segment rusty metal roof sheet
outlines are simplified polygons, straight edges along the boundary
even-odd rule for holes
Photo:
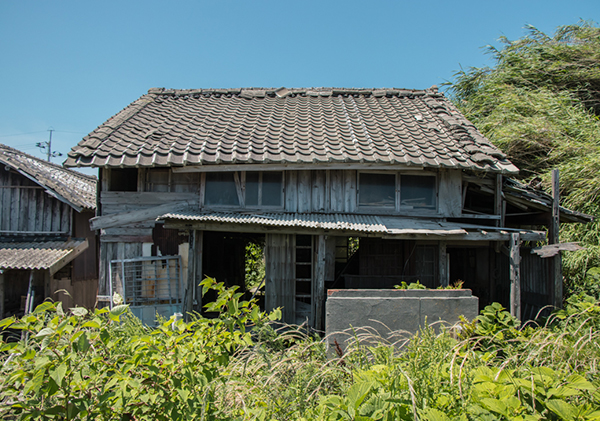
[[[10,147],[0,144],[0,163],[4,165],[12,168],[41,186],[45,188],[47,193],[55,197],[68,203],[79,211],[84,208],[89,209],[96,209],[96,187],[97,181],[96,177],[83,174],[42,160]]]
[[[445,167],[508,173],[515,173],[519,170],[470,123],[436,87],[425,90],[389,89],[287,88],[272,89],[260,88],[220,90],[170,90],[162,88],[152,89],[93,131],[71,150],[64,164],[69,167],[84,166],[111,167],[195,166],[225,164],[319,164],[328,163],[391,164],[422,167]]]
[[[369,215],[343,214],[317,214],[283,213],[247,214],[232,212],[205,212],[193,210],[166,214],[157,219],[164,220],[179,220],[186,221],[243,224],[248,224],[277,227],[293,227],[314,229],[339,230],[376,233],[386,233],[386,227],[377,216]]]
[[[66,263],[74,258],[73,254],[78,253],[86,249],[88,244],[86,239],[73,239],[65,241],[25,242],[8,242],[0,243],[0,269],[49,269],[63,261]]]

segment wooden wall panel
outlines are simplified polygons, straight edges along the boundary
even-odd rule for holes
[[[265,273],[266,282],[265,286],[266,296],[265,307],[267,311],[271,310],[278,307],[282,307],[282,322],[287,323],[295,323],[295,235],[273,234],[266,234],[265,259],[266,264]]]
[[[5,231],[28,232],[63,232],[67,233],[70,231],[71,207],[46,193],[43,188],[17,172],[2,170],[0,174],[0,230]]]

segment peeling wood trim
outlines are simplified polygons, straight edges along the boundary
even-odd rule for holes
[[[56,262],[48,268],[49,274],[51,276],[53,275],[67,264],[73,260],[89,247],[89,243],[87,237],[84,242],[76,247],[72,249],[72,251],[66,256]]]

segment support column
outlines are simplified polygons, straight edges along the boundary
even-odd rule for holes
[[[439,255],[438,259],[439,265],[439,283],[442,287],[446,287],[449,283],[448,262],[447,249],[447,245],[446,241],[439,241]]]
[[[561,259],[560,250],[555,256],[551,258],[550,269],[550,280],[552,295],[552,303],[555,308],[561,308],[563,299],[562,257]],[[559,221],[559,171],[555,169],[552,172],[552,195],[553,199],[552,214],[552,218],[550,226],[548,244],[559,244]]]
[[[520,233],[512,233],[511,235],[509,248],[510,252],[510,314],[519,319],[521,318],[521,293],[520,270]]]
[[[2,269],[0,269],[0,320],[4,318],[4,314],[5,288],[4,274]]]
[[[187,282],[184,294],[183,303],[183,312],[185,320],[188,321],[190,312],[195,311],[201,311],[202,305],[201,287],[198,286],[202,279],[203,235],[203,231],[193,230],[189,234],[188,269],[187,278]]]
[[[313,327],[318,330],[324,330],[324,313],[325,291],[325,279],[327,275],[328,258],[328,244],[333,243],[324,235],[318,235],[316,238],[316,254],[314,276],[312,286],[312,313]]]

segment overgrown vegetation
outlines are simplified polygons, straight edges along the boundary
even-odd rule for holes
[[[495,66],[491,68],[473,68],[458,73],[449,91],[456,104],[467,117],[521,169],[521,176],[527,180],[538,176],[549,186],[551,168],[560,169],[562,204],[568,208],[596,216],[600,214],[600,30],[594,23],[581,22],[577,24],[559,27],[553,35],[548,35],[530,26],[527,36],[515,41],[501,38],[502,48],[489,47],[487,51],[495,57]],[[600,221],[585,225],[575,224],[561,227],[561,241],[580,241],[587,250],[565,254],[564,265],[568,287],[572,293],[584,291],[591,295],[597,293],[596,275],[587,274],[589,269],[600,266]]]
[[[60,304],[44,303],[22,319],[4,319],[0,326],[23,334],[21,341],[4,343],[0,346],[0,418],[8,420],[45,419],[76,420],[477,420],[600,420],[600,303],[589,297],[572,297],[565,310],[556,313],[542,326],[522,326],[497,304],[487,307],[475,321],[438,332],[425,328],[411,340],[397,337],[395,345],[389,345],[389,338],[366,338],[357,333],[339,354],[327,349],[327,342],[297,327],[288,326],[277,332],[270,322],[278,317],[278,313],[262,314],[254,302],[240,301],[241,294],[209,279],[202,282],[204,290],[216,289],[218,297],[208,310],[221,312],[219,319],[196,318],[190,322],[169,320],[152,329],[144,326],[122,306],[90,313],[80,308],[63,311]]]

